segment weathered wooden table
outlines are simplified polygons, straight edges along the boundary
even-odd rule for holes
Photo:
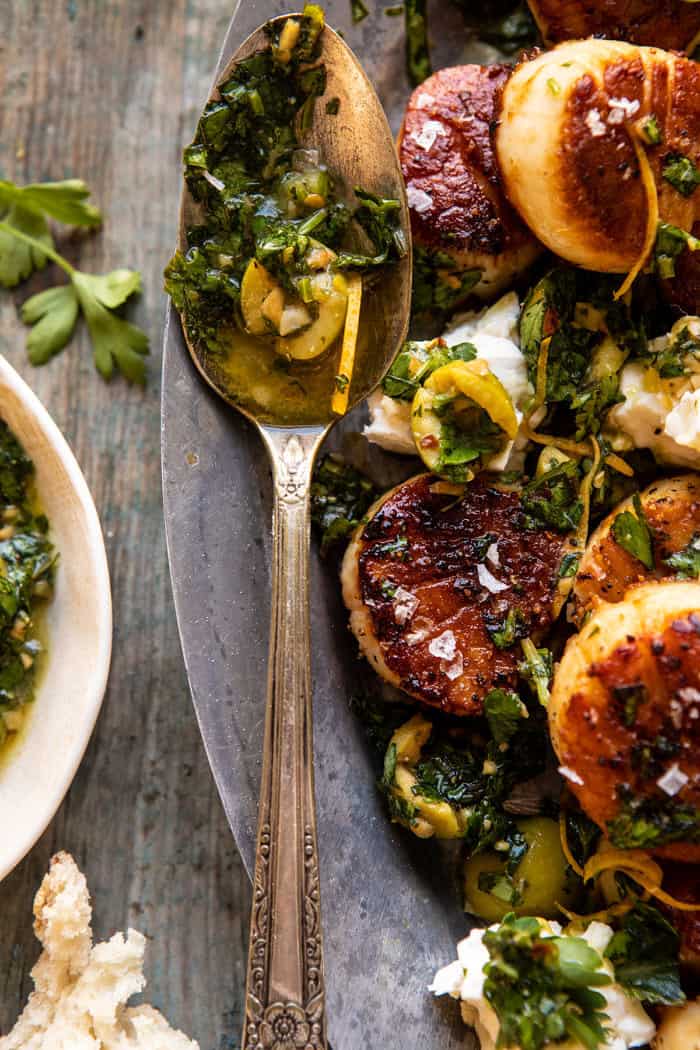
[[[111,679],[101,716],[80,771],[54,822],[28,857],[0,887],[0,1034],[8,1030],[30,990],[29,972],[39,952],[31,924],[32,898],[54,850],[69,849],[85,872],[94,896],[94,930],[100,938],[131,925],[151,938],[147,957],[148,999],[207,1049],[238,1046],[250,892],[205,759],[188,694],[171,600],[162,516],[159,447],[160,335],[165,303],[160,275],[173,247],[179,190],[179,149],[194,127],[234,0],[0,0],[0,176],[23,183],[76,176],[86,180],[106,218],[102,232],[63,244],[71,260],[96,273],[125,265],[142,270],[144,293],[132,316],[150,332],[152,349],[147,390],[134,389],[117,377],[108,386],[95,374],[85,333],[42,370],[28,364],[17,305],[48,282],[41,273],[15,294],[0,291],[0,350],[33,386],[69,440],[86,475],[103,523],[112,577],[115,629]]]

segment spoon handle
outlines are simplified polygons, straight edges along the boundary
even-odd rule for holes
[[[326,1050],[325,1001],[313,763],[308,583],[310,514],[309,494],[313,461],[322,433],[292,434],[288,431],[260,427],[273,464],[274,491],[271,623],[267,701],[254,885],[250,931],[245,1020],[241,1050],[288,1050],[293,1047]]]

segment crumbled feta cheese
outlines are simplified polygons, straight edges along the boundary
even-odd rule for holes
[[[639,100],[630,100],[625,97],[620,98],[612,98],[610,101],[610,108],[608,116],[608,123],[612,125],[617,125],[622,124],[625,120],[630,119],[638,112],[640,105]]]
[[[411,402],[394,399],[382,393],[381,389],[376,389],[368,399],[370,422],[364,429],[364,436],[372,443],[379,445],[388,451],[409,455],[416,455],[416,448],[411,427]]]
[[[453,632],[449,628],[429,642],[428,650],[430,654],[444,660],[450,661],[455,657],[456,651],[456,640]]]
[[[606,124],[602,121],[599,110],[597,108],[593,108],[588,113],[585,119],[585,122],[590,132],[593,137],[603,137],[606,133]]]
[[[420,603],[418,598],[414,594],[403,587],[399,586],[396,590],[393,597],[394,618],[396,623],[400,625],[406,624],[412,617]]]
[[[419,214],[426,212],[432,207],[433,201],[432,197],[422,189],[409,183],[406,188],[407,201],[408,206]]]
[[[499,1018],[484,995],[484,968],[491,958],[483,942],[484,929],[475,929],[457,945],[458,960],[438,970],[429,989],[436,995],[448,995],[460,1000],[463,1019],[475,1028],[483,1050],[495,1050],[500,1028]],[[599,1050],[627,1050],[651,1042],[656,1030],[655,1024],[646,1013],[640,1002],[625,994],[620,985],[614,983],[596,988],[605,998],[607,1039]],[[592,948],[603,954],[613,935],[613,930],[606,924],[592,921],[582,936]],[[562,928],[557,922],[544,923],[543,936],[562,936]],[[583,1050],[581,1043],[573,1038],[557,1044],[557,1050]],[[614,976],[611,964],[605,961],[601,967]]]
[[[689,778],[679,767],[675,762],[656,782],[659,787],[669,796],[676,796],[688,782]]]
[[[571,782],[580,786],[584,784],[583,780],[576,771],[566,766],[561,766],[557,769],[560,775]]]
[[[496,594],[508,589],[509,584],[495,578],[484,564],[480,562],[477,566],[477,576],[482,587],[486,589],[491,593]]]
[[[655,370],[635,360],[624,367],[620,376],[620,392],[626,400],[613,407],[609,415],[609,425],[625,434],[636,448],[649,448],[661,463],[700,468],[700,392],[695,386],[700,380],[695,374],[671,379],[662,379]]]
[[[421,149],[428,151],[432,148],[438,136],[444,133],[443,127],[438,121],[427,120],[418,134],[413,134],[412,139]]]
[[[500,567],[500,558],[498,550],[498,544],[497,541],[489,545],[486,552],[486,560],[496,567]]]

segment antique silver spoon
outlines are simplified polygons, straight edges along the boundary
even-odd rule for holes
[[[309,552],[309,494],[314,457],[336,418],[331,410],[331,393],[292,405],[269,402],[258,410],[255,398],[240,386],[234,391],[190,340],[183,317],[183,333],[192,359],[206,382],[227,402],[254,422],[270,455],[274,480],[271,620],[268,671],[268,692],[258,816],[258,832],[250,933],[244,1032],[240,1050],[277,1050],[294,1045],[326,1050],[325,999],[313,766],[308,584]],[[407,202],[393,139],[378,97],[350,48],[327,26],[320,36],[320,58],[327,70],[326,98],[338,99],[336,115],[327,115],[322,98],[316,106],[313,127],[303,137],[303,146],[318,150],[324,164],[350,187],[357,186],[400,201],[399,221],[408,247],[407,253],[363,288],[357,361],[349,391],[350,408],[364,398],[380,382],[406,335],[410,311],[411,257]],[[237,63],[270,44],[262,25],[244,41],[217,82],[228,79]],[[185,229],[195,209],[186,187],[182,197],[180,247],[186,249]],[[220,97],[215,87],[209,101]]]

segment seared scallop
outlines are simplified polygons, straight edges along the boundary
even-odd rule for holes
[[[590,538],[578,570],[573,589],[576,617],[580,621],[585,613],[602,601],[619,603],[632,585],[649,580],[676,576],[679,571],[678,556],[693,549],[694,540],[698,545],[697,559],[700,559],[700,477],[695,473],[656,481],[640,494],[639,501],[651,534],[651,550],[653,568],[645,564],[615,539],[614,524],[621,513],[634,513],[632,498],[626,500],[605,518]],[[680,558],[681,572],[685,558]]]
[[[436,303],[416,302],[422,310],[441,303],[454,305],[470,293],[485,298],[493,297],[529,266],[541,249],[502,192],[491,137],[491,129],[497,115],[498,96],[512,69],[505,65],[468,65],[444,69],[425,80],[411,95],[399,137],[399,156],[406,185],[419,275],[422,254],[424,265],[434,266],[441,291],[436,292]]]
[[[637,46],[617,41],[586,39],[563,44],[518,66],[503,88],[499,126],[496,133],[496,150],[506,193],[537,238],[565,260],[595,271],[627,273],[649,255],[657,229],[654,201],[658,196],[658,219],[688,232],[700,215],[700,193],[695,193],[694,176],[700,163],[700,66],[690,59],[655,48]],[[648,166],[651,178],[647,186],[642,168]]]
[[[614,847],[641,848],[678,860],[700,862],[700,582],[667,581],[641,585],[629,591],[622,602],[600,607],[577,636],[570,639],[555,674],[549,709],[550,736],[560,762],[560,770],[589,817],[605,830]]]
[[[684,50],[700,31],[700,11],[697,4],[675,0],[528,0],[531,11],[545,40],[551,44],[595,35],[634,43],[651,45],[671,50]]]
[[[495,687],[515,688],[518,678],[517,665],[522,656],[519,639],[528,635],[538,641],[552,624],[560,564],[571,548],[567,537],[547,529],[528,530],[517,492],[500,487],[485,474],[461,490],[427,474],[413,478],[390,491],[369,511],[367,523],[358,530],[347,550],[342,569],[343,596],[350,613],[350,624],[363,654],[382,677],[420,701],[459,715],[479,714],[485,694]]]

